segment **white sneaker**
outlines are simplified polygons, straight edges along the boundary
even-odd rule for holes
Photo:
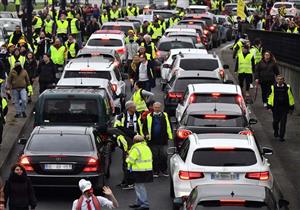
[[[267,107],[267,103],[265,103],[263,105],[265,109]]]
[[[254,87],[252,83],[250,85],[251,90],[252,89],[254,88]]]

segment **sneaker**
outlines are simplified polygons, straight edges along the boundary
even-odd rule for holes
[[[132,204],[128,206],[130,207],[128,208],[139,208],[141,206],[137,204]]]
[[[153,177],[156,178],[160,177],[159,176],[159,173],[153,173]]]
[[[278,131],[274,131],[274,137],[278,137],[279,136]]]
[[[27,116],[25,112],[22,112],[22,115],[25,119]]]
[[[13,117],[17,118],[21,118],[22,116],[22,114],[17,114]]]
[[[127,185],[122,187],[122,190],[130,190],[134,189],[134,185],[133,184],[131,185]]]
[[[254,88],[254,87],[252,83],[250,85],[251,90],[252,89]]]
[[[263,107],[266,108],[267,107],[267,103],[263,103]]]
[[[162,176],[167,177],[169,177],[169,174],[166,172],[162,172]]]

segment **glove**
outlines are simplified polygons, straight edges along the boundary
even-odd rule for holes
[[[32,96],[33,94],[33,90],[32,85],[28,85],[27,88],[28,92],[28,96]]]

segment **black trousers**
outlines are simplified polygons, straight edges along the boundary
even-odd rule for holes
[[[123,151],[122,150],[123,155],[122,153],[122,164],[123,178],[122,183],[130,185],[134,184],[134,180],[132,176],[130,175],[130,171],[128,169],[128,165],[126,161],[127,155],[127,153]]]
[[[252,78],[252,74],[243,73],[239,73],[238,76],[238,78],[239,84],[242,90],[243,90],[244,85],[244,81],[246,84],[246,91],[249,91],[250,87],[250,85],[253,79]]]
[[[166,145],[150,145],[151,153],[152,151],[153,161],[153,173],[166,172],[168,168],[167,162],[168,158],[167,150],[168,146]]]
[[[273,110],[273,127],[275,134],[276,132],[278,133],[280,138],[284,138],[285,133],[286,129],[286,125],[287,121],[288,110],[279,109],[277,110]]]
[[[269,95],[270,95],[271,91],[271,87],[274,83],[275,82],[270,82],[271,81],[267,82],[264,82],[260,83],[262,94],[262,99],[263,103],[267,103]]]

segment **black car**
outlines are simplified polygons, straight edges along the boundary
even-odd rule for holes
[[[233,185],[227,184],[219,184],[217,185],[204,185],[196,186],[191,192],[189,196],[185,196],[181,198],[174,198],[174,204],[173,209],[176,210],[276,210],[287,209],[289,202],[283,199],[283,197],[278,187],[274,187],[271,191],[269,188],[262,186],[257,186],[237,184]]]
[[[177,74],[173,75],[170,81],[166,86],[165,91],[166,92],[164,100],[165,110],[172,117],[175,113],[176,108],[179,102],[183,99],[183,95],[186,88],[188,84],[214,83],[222,83],[221,79],[215,71],[210,72],[206,71],[182,71]]]
[[[57,126],[41,127],[37,126],[33,131],[29,139],[20,139],[19,144],[25,145],[24,149],[19,159],[19,163],[23,165],[34,186],[39,187],[78,187],[78,181],[83,178],[90,180],[96,188],[103,186],[103,172],[99,150],[101,146],[99,138],[92,127],[68,126]]]
[[[189,134],[194,133],[198,134],[205,133],[230,133],[251,132],[251,128],[250,126],[257,123],[257,120],[253,119],[247,119],[247,118],[242,110],[239,105],[235,104],[221,103],[200,103],[196,104],[190,104],[184,114],[180,122],[178,122],[178,126],[174,142],[177,148],[179,148],[184,140],[188,137]]]

